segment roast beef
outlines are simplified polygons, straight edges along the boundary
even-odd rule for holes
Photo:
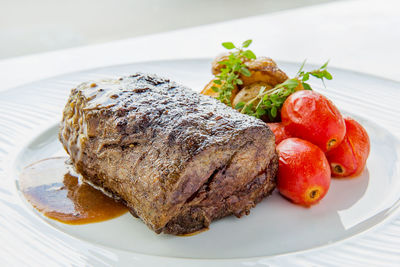
[[[210,97],[199,94],[179,84],[157,76],[137,73],[131,76],[114,79],[86,82],[73,89],[64,110],[59,133],[59,138],[77,170],[89,183],[101,188],[126,204],[129,209],[153,230],[158,233],[181,234],[190,233],[208,227],[211,221],[232,214],[239,217],[245,214],[274,189],[277,169],[277,158],[273,134],[265,123],[255,118],[242,114]]]

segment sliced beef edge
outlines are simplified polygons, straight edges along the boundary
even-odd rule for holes
[[[171,234],[185,234],[195,232],[209,227],[211,221],[227,216],[232,214],[239,218],[244,215],[248,215],[251,209],[264,198],[272,193],[275,188],[278,158],[277,154],[273,151],[266,156],[264,165],[257,168],[249,169],[245,167],[251,161],[258,157],[260,147],[256,147],[253,157],[244,158],[240,160],[238,155],[242,155],[249,147],[248,143],[239,149],[220,167],[215,169],[211,176],[207,180],[195,193],[188,198],[176,216],[172,218],[160,232]],[[229,177],[229,172],[235,171],[237,167],[245,168],[249,175],[238,177]],[[229,178],[233,178],[242,181],[236,181],[236,187],[231,188]]]

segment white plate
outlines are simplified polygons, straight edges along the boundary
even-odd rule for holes
[[[400,218],[394,216],[400,203],[400,144],[398,137],[400,132],[399,117],[400,108],[396,104],[400,99],[400,87],[398,83],[332,68],[335,79],[328,83],[328,89],[322,89],[317,81],[314,87],[323,91],[341,108],[351,113],[366,127],[371,139],[371,153],[366,169],[360,178],[349,180],[333,180],[328,195],[317,205],[308,209],[290,204],[276,193],[266,199],[251,211],[250,215],[241,219],[230,217],[212,223],[209,231],[190,237],[179,237],[154,234],[139,220],[127,214],[116,219],[100,223],[76,226],[62,224],[44,217],[31,208],[18,191],[17,175],[23,167],[38,160],[52,156],[65,154],[57,139],[57,125],[70,89],[85,80],[126,75],[137,71],[157,73],[171,78],[198,90],[212,77],[209,73],[209,60],[185,60],[142,63],[105,68],[70,74],[31,84],[0,93],[0,155],[1,159],[0,182],[0,235],[1,241],[0,260],[13,265],[57,264],[68,265],[146,265],[176,266],[180,264],[187,266],[202,266],[206,263],[210,266],[264,266],[268,264],[319,264],[323,265],[353,263],[363,264],[380,263],[387,265],[400,262]],[[281,63],[280,67],[292,75],[297,69],[299,64]],[[369,233],[353,236],[370,229]]]

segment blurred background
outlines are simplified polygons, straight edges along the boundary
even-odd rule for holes
[[[333,2],[337,0],[198,0],[83,0],[56,1],[52,0],[0,0],[0,59],[13,57],[65,48],[105,42],[143,35],[201,25],[217,22],[308,6]]]

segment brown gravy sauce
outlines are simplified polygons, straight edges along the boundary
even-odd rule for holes
[[[63,223],[77,225],[105,221],[120,216],[128,211],[124,205],[107,196],[100,191],[83,182],[74,171],[71,165],[67,162],[69,158],[63,157],[43,159],[26,167],[19,176],[19,182],[20,188],[26,199],[33,207],[46,216]]]

